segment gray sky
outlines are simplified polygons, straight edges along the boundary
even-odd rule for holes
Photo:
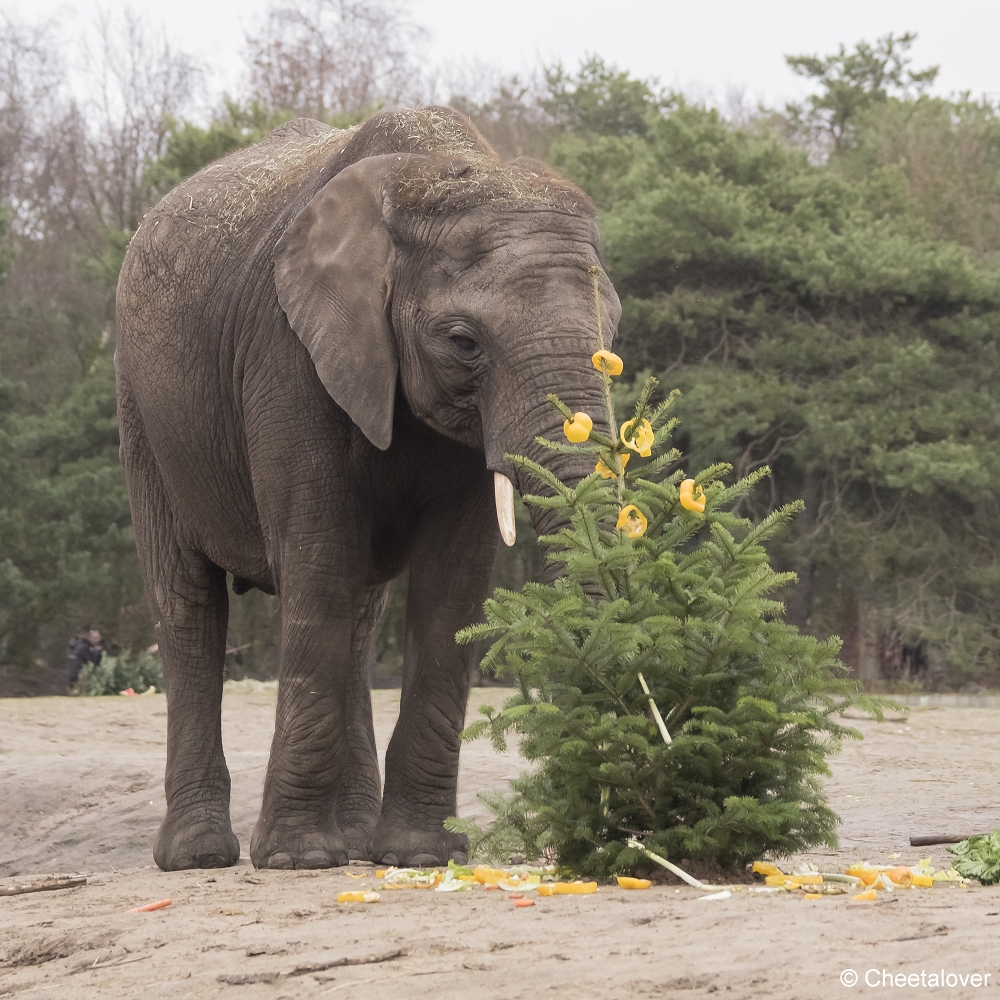
[[[1000,0],[838,0],[834,4],[803,0],[600,0],[497,0],[409,0],[411,20],[429,30],[427,61],[447,67],[479,61],[510,71],[558,59],[573,67],[586,52],[594,52],[639,76],[660,78],[661,83],[721,102],[731,88],[742,89],[750,103],[762,99],[774,104],[804,94],[805,86],[784,66],[784,54],[828,54],[842,42],[850,46],[861,39],[872,40],[888,32],[920,34],[913,51],[915,68],[939,63],[941,71],[935,91],[946,94],[964,90],[1000,98],[1000,63],[996,52],[1000,35]],[[243,33],[259,21],[267,0],[137,0],[130,5],[154,23],[161,22],[180,45],[200,55],[213,68],[215,89],[237,84]],[[59,11],[74,34],[87,29],[97,7],[84,1],[70,5],[53,0],[0,0],[0,10],[29,19]],[[104,0],[103,8],[115,10],[120,0]]]

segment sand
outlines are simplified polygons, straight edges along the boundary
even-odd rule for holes
[[[995,993],[1000,980],[1000,888],[943,886],[862,905],[842,896],[809,902],[792,895],[762,898],[738,892],[726,901],[703,902],[694,889],[663,885],[638,893],[604,885],[594,896],[541,898],[533,908],[517,909],[500,893],[384,893],[379,904],[337,905],[336,892],[371,884],[372,868],[358,865],[328,872],[256,872],[246,856],[261,792],[274,715],[274,691],[225,694],[224,739],[233,779],[233,823],[245,854],[236,868],[210,872],[163,873],[151,865],[151,844],[164,807],[161,784],[165,745],[165,698],[48,698],[0,700],[0,886],[48,873],[86,873],[89,882],[75,889],[0,898],[0,996],[43,997],[281,998],[538,998],[729,997],[825,998],[864,995],[976,997]],[[854,859],[882,863],[898,851],[904,864],[931,853],[939,867],[948,862],[944,848],[918,850],[907,847],[910,833],[986,831],[1000,825],[995,773],[1000,769],[1000,709],[936,708],[883,724],[854,722],[867,736],[834,759],[829,801],[842,818],[840,850],[800,858],[837,871]],[[464,748],[459,794],[460,814],[481,817],[476,792],[501,785],[523,766],[514,753],[498,755],[483,741]],[[375,691],[376,730],[383,751],[395,719],[398,691]],[[127,908],[168,897],[174,905],[152,913],[128,914]],[[474,689],[472,702],[498,705],[505,694],[497,689]],[[924,973],[924,986],[899,986],[889,977]],[[934,990],[929,976],[943,974],[967,977]],[[856,985],[842,985],[844,970],[858,973]],[[970,976],[989,973],[988,985],[975,987]]]

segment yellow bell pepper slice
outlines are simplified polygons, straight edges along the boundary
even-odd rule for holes
[[[694,479],[687,479],[682,481],[679,487],[679,499],[682,507],[690,511],[699,512],[703,512],[706,505],[706,499],[701,487],[697,487],[699,495],[695,496],[694,492],[696,485]]]
[[[599,459],[595,467],[595,471],[604,479],[608,479],[617,478],[618,474],[607,466],[603,459]],[[621,454],[619,458],[621,465],[621,471],[624,472],[630,457],[628,454]]]
[[[571,883],[557,882],[553,884],[553,894],[557,895],[562,894],[591,894],[596,892],[597,888],[597,881],[590,882],[575,882]]]
[[[359,902],[367,903],[378,902],[380,898],[379,893],[368,891],[345,891],[338,893],[337,900],[338,903]]]
[[[640,890],[649,888],[651,884],[651,880],[622,876],[617,876],[617,881],[620,887],[627,890]]]
[[[852,896],[852,901],[871,901],[877,899],[877,893],[873,888]]]
[[[592,356],[592,363],[596,370],[600,372],[605,372],[611,376],[617,376],[621,374],[623,370],[623,361],[619,356],[607,350],[602,350],[595,352]]]
[[[575,443],[581,443],[587,441],[590,436],[593,426],[593,421],[587,413],[581,411],[574,413],[572,420],[565,420],[563,426],[564,434],[569,441]]]
[[[777,866],[769,862],[755,861],[753,865],[753,872],[761,874],[774,876],[785,874]]]
[[[888,872],[888,878],[896,885],[903,887],[910,886],[913,882],[913,875],[910,869],[904,866],[899,866]]]
[[[502,879],[506,879],[509,873],[505,870],[501,869],[494,869],[488,866],[477,866],[473,872],[474,879],[481,884],[496,883]]]
[[[648,521],[636,505],[629,505],[621,510],[616,525],[616,529],[624,529],[628,537],[633,538],[641,537],[647,529]]]
[[[649,421],[644,419],[638,429],[633,430],[634,420],[627,421],[621,426],[620,439],[624,445],[642,457],[650,457],[652,445],[656,439]]]

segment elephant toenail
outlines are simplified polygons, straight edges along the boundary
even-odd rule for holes
[[[381,860],[382,864],[392,867],[398,867],[398,857],[393,853],[386,853]]]
[[[226,860],[221,854],[209,854],[200,856],[195,859],[195,866],[202,869],[211,869],[229,867]]]
[[[465,866],[468,861],[468,856],[466,852],[456,851],[452,853],[452,860],[458,865]]]
[[[348,861],[362,861],[367,860],[365,852],[355,849],[349,849],[347,852],[347,857]]]
[[[283,852],[279,852],[270,856],[267,861],[266,867],[270,869],[290,870],[295,868],[294,862],[290,854]]]
[[[334,863],[328,853],[322,850],[312,850],[305,853],[302,857],[297,867],[305,869],[323,869],[333,867]]]
[[[435,855],[425,853],[412,856],[410,863],[412,867],[419,868],[423,868],[439,866],[441,863]]]

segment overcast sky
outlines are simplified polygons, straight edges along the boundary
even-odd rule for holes
[[[842,42],[850,46],[862,39],[873,40],[886,33],[918,32],[919,38],[913,50],[915,67],[941,65],[936,91],[945,94],[966,90],[1000,99],[1000,0],[836,0],[832,3],[798,0],[572,0],[409,0],[411,20],[428,29],[427,60],[448,66],[479,61],[510,71],[557,60],[573,67],[585,53],[593,52],[641,77],[658,77],[662,84],[722,103],[731,88],[742,89],[749,101],[778,102],[803,95],[806,86],[785,67],[784,54],[828,54]],[[259,22],[268,0],[168,0],[155,3],[138,1],[130,5],[154,23],[161,22],[177,43],[201,56],[213,68],[215,89],[234,88],[240,69],[239,52],[245,32]],[[92,23],[98,5],[85,2],[67,4],[52,0],[0,0],[0,10],[28,19],[58,12],[76,34]],[[100,6],[113,10],[122,5],[119,0],[107,0]]]

